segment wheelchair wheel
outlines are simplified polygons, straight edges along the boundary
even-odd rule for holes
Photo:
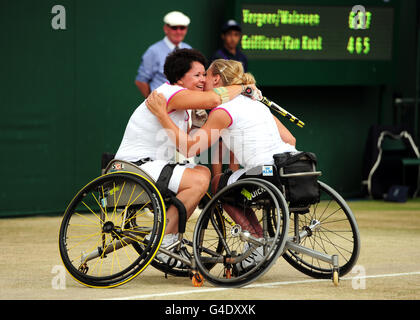
[[[146,179],[138,174],[126,172],[113,172],[96,178],[79,191],[68,206],[64,214],[60,229],[59,240],[59,250],[64,265],[70,274],[81,284],[92,287],[114,287],[125,283],[131,280],[143,271],[153,259],[161,243],[164,231],[166,219],[166,213],[161,195],[154,185]]]
[[[287,204],[279,190],[270,183],[259,179],[242,179],[220,190],[210,201],[204,209],[198,220],[194,232],[193,251],[198,270],[206,280],[217,286],[230,287],[242,287],[261,277],[275,262],[284,248],[287,234],[289,220]],[[254,212],[263,232],[262,238],[253,237],[245,227],[234,223],[224,208],[226,204],[235,206],[245,214],[249,214],[250,210]],[[258,252],[259,256],[254,265],[239,270],[237,266],[251,255]]]
[[[183,244],[190,255],[192,252],[193,234],[194,230],[197,220],[203,209],[207,204],[210,201],[211,197],[207,192],[200,201],[200,202],[195,211],[188,220],[186,225],[186,229],[183,238]],[[167,264],[163,263],[156,259],[151,262],[151,265],[166,275],[171,275],[179,277],[192,277],[191,269],[185,269],[174,267],[172,267]],[[221,248],[221,246],[218,247]]]
[[[296,241],[299,237],[298,233],[307,230],[309,231],[298,241],[300,245],[328,255],[337,255],[339,265],[337,270],[328,263],[316,258],[308,256],[292,250],[286,250],[283,255],[286,261],[290,263],[293,267],[307,275],[315,278],[326,279],[330,279],[347,274],[352,269],[358,258],[360,250],[360,237],[357,223],[353,214],[343,198],[334,190],[326,184],[319,181],[321,196],[321,202],[309,207],[309,212],[304,214],[294,213],[292,208],[290,221],[291,237]]]

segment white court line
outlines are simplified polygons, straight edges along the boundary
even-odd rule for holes
[[[228,290],[239,290],[234,288],[213,288],[203,289],[198,288],[191,290],[170,292],[150,294],[129,296],[127,297],[116,298],[106,299],[104,300],[129,300],[144,299],[164,297],[180,295],[199,294],[209,292],[214,292]],[[273,282],[269,283],[253,284],[245,286],[244,288],[271,287],[283,285],[298,284],[306,283],[325,282],[332,282],[328,279],[310,279],[308,280],[291,281]],[[365,276],[346,277],[340,278],[340,281],[344,280],[376,278],[393,277],[407,276],[414,275],[420,275],[420,272],[410,272],[406,273],[401,273],[385,274]]]

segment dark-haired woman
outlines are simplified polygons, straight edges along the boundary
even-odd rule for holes
[[[242,96],[237,97],[212,110],[206,123],[198,130],[191,135],[177,126],[165,113],[165,99],[157,92],[152,92],[147,99],[147,106],[156,116],[162,126],[173,134],[169,135],[178,146],[181,153],[189,157],[208,148],[221,137],[224,143],[229,146],[242,168],[231,174],[226,184],[233,183],[251,169],[261,165],[273,164],[273,154],[288,152],[296,152],[296,139],[278,119],[272,115],[268,108],[261,103]],[[255,78],[249,73],[244,73],[242,63],[232,60],[216,59],[207,70],[205,90],[213,91],[221,87],[236,84],[247,86],[255,84]],[[252,210],[245,212],[241,209],[225,204],[223,208],[227,211],[234,221],[257,238],[262,238],[263,232],[260,223]],[[237,265],[238,270],[246,269],[254,265],[264,257],[262,251],[264,247],[258,247],[249,257]],[[212,192],[216,193],[222,175],[218,175],[213,178],[212,185]]]
[[[244,89],[239,85],[230,86],[218,93],[211,91],[204,92],[206,74],[205,69],[206,59],[199,51],[192,49],[181,49],[169,54],[165,62],[164,72],[169,82],[160,86],[156,91],[162,94],[166,99],[167,112],[172,121],[181,129],[187,131],[188,127],[188,117],[187,109],[211,109],[238,96]],[[129,119],[123,138],[115,158],[139,164],[140,168],[150,175],[153,179],[157,180],[163,168],[174,159],[176,147],[168,136],[156,117],[152,114],[143,102],[137,108]],[[167,188],[176,194],[178,199],[182,201],[186,209],[188,217],[192,214],[201,199],[208,190],[211,174],[208,168],[202,165],[187,164],[175,166]],[[166,247],[177,241],[178,225],[178,215],[176,207],[172,206],[167,210],[167,219],[165,235],[162,242],[162,247]],[[166,263],[169,257],[158,253],[157,258]]]

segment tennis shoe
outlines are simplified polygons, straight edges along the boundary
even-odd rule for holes
[[[264,256],[264,250],[263,245],[259,247],[255,248],[252,252],[247,258],[236,264],[236,268],[239,273],[240,274],[241,274],[247,271],[256,266],[259,262],[263,260]],[[248,243],[245,243],[243,250],[245,253],[248,249],[250,247]]]
[[[157,260],[162,263],[167,264],[169,267],[174,268],[182,268],[180,269],[188,268],[188,266],[178,260],[163,253],[159,252],[158,253],[155,258]],[[178,234],[168,234],[163,237],[161,245],[162,248],[167,248],[178,240]],[[175,248],[170,249],[170,251],[176,253],[189,260],[190,258],[186,252],[183,252],[187,250],[182,246],[180,251],[176,252],[177,246],[173,247]]]

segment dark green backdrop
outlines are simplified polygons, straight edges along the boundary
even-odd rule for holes
[[[133,83],[141,56],[149,45],[163,37],[162,16],[172,10],[181,10],[192,18],[186,41],[209,57],[219,44],[219,29],[222,22],[234,14],[235,3],[221,0],[184,0],[176,2],[164,0],[157,2],[130,0],[121,1],[77,0],[2,0],[0,4],[1,64],[0,104],[1,110],[1,163],[0,216],[46,213],[61,213],[76,192],[85,184],[100,173],[100,156],[103,151],[115,152],[118,147],[129,116],[143,99]],[[296,83],[291,86],[262,85],[263,93],[305,121],[307,125],[302,129],[286,123],[298,139],[298,149],[317,152],[324,180],[348,197],[360,195],[361,172],[364,146],[369,126],[373,124],[393,122],[392,100],[395,93],[413,97],[415,88],[416,1],[403,1],[399,7],[395,38],[395,56],[391,69],[394,81],[381,85],[355,84],[351,86],[326,85],[319,73],[319,85],[303,86]],[[66,8],[66,30],[55,30],[51,27],[52,7],[58,3]],[[264,76],[258,71],[258,77]]]

